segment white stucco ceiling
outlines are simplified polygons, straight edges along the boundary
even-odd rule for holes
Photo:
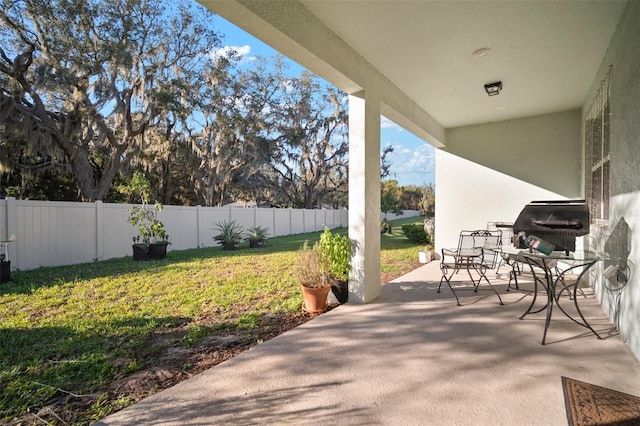
[[[572,109],[582,106],[626,3],[622,1],[332,1],[304,0],[303,4],[349,45],[377,68],[442,125],[447,128]],[[498,96],[488,97],[484,90],[484,84],[502,80],[504,88]],[[471,52],[484,47],[492,49],[486,57],[474,57]]]
[[[417,1],[395,0],[362,1],[308,0],[291,1],[275,0],[198,1],[349,93],[375,88],[380,90],[381,101],[400,119],[407,118],[402,124],[426,140],[444,140],[443,129],[576,109],[583,105],[627,1],[606,0],[602,1]],[[484,84],[502,80],[504,88],[498,96],[488,97],[484,90]],[[486,57],[474,57],[471,52],[484,47],[492,49]]]

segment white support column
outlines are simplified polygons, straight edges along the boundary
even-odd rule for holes
[[[370,302],[380,295],[380,134],[380,101],[368,93],[362,98],[350,95],[349,102],[349,237],[355,245],[349,284],[349,302],[362,304]]]

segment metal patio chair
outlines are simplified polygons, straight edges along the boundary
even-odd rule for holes
[[[466,290],[462,288],[456,289],[451,285],[454,275],[463,270],[467,272],[472,285],[465,289],[477,292],[480,285],[483,280],[488,284],[498,297],[500,304],[503,304],[500,295],[490,282],[486,275],[487,270],[491,270],[495,268],[500,255],[502,235],[501,231],[477,230],[473,231],[461,231],[457,249],[442,249],[442,258],[440,266],[442,275],[437,291],[439,294],[443,282],[446,282],[457,300],[457,306],[461,305],[456,291]]]
[[[501,231],[501,246],[514,246],[513,222],[487,222],[487,228],[490,232]],[[499,278],[502,276],[500,272],[503,267],[507,267],[510,278],[513,271],[513,266],[514,262],[513,258],[505,254],[499,254],[498,259],[497,266],[495,270],[496,277]]]

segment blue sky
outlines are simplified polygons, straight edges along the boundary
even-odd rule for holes
[[[391,175],[388,179],[396,179],[400,186],[433,184],[435,180],[435,153],[433,147],[391,121],[383,117],[381,125],[381,147],[384,148],[390,144],[394,146],[394,152],[389,156]],[[271,57],[277,53],[274,49],[219,16],[215,16],[214,23],[215,30],[223,35],[222,45],[233,49],[243,56],[244,60],[250,61],[256,56]],[[305,69],[293,61],[289,60],[291,72],[298,75]]]

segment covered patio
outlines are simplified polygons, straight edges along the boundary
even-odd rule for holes
[[[546,345],[540,345],[545,313],[518,319],[532,298],[529,291],[506,291],[507,281],[489,275],[506,304],[501,306],[493,292],[466,292],[458,308],[449,289],[436,293],[440,274],[438,262],[432,262],[380,288],[381,296],[373,303],[343,305],[180,384],[110,416],[96,424],[102,425],[303,424],[380,425],[405,424],[454,425],[567,425],[562,376],[640,397],[640,365],[604,314],[593,295],[581,296],[580,303],[590,323],[603,338],[599,340],[589,331],[560,316],[553,316]]]
[[[379,223],[380,217],[380,122],[383,115],[436,148],[436,249],[453,247],[462,229],[482,229],[490,222],[513,221],[525,204],[533,200],[586,199],[591,211],[590,249],[619,259],[615,266],[631,272],[615,305],[600,272],[590,283],[603,310],[613,321],[636,358],[640,358],[640,276],[635,269],[640,262],[640,176],[637,172],[640,155],[640,99],[637,95],[640,82],[637,70],[640,66],[640,3],[629,1],[399,1],[245,0],[227,1],[199,0],[202,4],[268,44],[349,94],[349,236],[356,244],[349,284],[349,303],[373,303],[382,295],[380,287]],[[502,90],[490,97],[484,85],[501,82]]]
[[[640,264],[640,176],[637,172],[640,155],[640,100],[638,96],[640,57],[640,3],[623,1],[469,2],[394,1],[366,2],[237,0],[200,2],[345,91],[349,95],[350,135],[349,237],[357,243],[349,284],[350,302],[178,385],[104,419],[102,425],[158,424],[351,424],[510,425],[568,424],[561,378],[565,377],[640,397],[640,279],[634,265]],[[467,293],[458,308],[450,291],[435,292],[441,275],[436,261],[380,288],[380,162],[380,118],[382,114],[437,148],[436,248],[453,247],[461,229],[482,229],[488,222],[513,221],[525,203],[535,199],[587,198],[593,208],[592,235],[602,252],[622,253],[631,269],[628,281],[615,295],[608,290],[598,270],[580,303],[586,318],[603,339],[559,315],[552,318],[546,345],[541,345],[544,313],[518,319],[530,303],[531,292],[506,291],[507,281],[491,278],[506,305],[500,306],[494,292]],[[596,153],[585,139],[593,136],[591,106],[600,98],[600,143],[609,151]],[[501,80],[504,88],[498,96],[486,96],[483,85]]]

